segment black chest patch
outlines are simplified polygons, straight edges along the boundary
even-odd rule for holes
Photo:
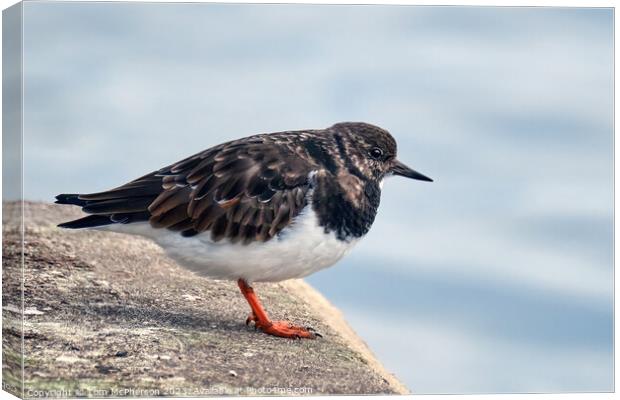
[[[376,182],[365,182],[364,191],[365,195],[358,208],[347,199],[346,193],[333,177],[320,177],[316,180],[312,198],[312,206],[318,217],[320,226],[324,228],[326,233],[334,232],[339,240],[348,240],[362,237],[368,232],[374,221],[380,202],[380,188]]]

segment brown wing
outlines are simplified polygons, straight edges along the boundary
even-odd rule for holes
[[[306,205],[306,195],[309,189],[308,177],[314,166],[294,153],[291,144],[279,142],[276,147],[273,143],[273,138],[267,135],[261,135],[217,146],[158,171],[155,175],[161,177],[163,190],[147,208],[151,215],[149,221],[153,227],[181,231],[186,237],[210,230],[212,240],[218,241],[226,237],[233,242],[267,241],[275,236],[296,217]]]

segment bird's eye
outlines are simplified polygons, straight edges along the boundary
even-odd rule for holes
[[[377,147],[376,147],[370,150],[370,156],[375,159],[378,159],[382,157],[383,155],[383,150]]]

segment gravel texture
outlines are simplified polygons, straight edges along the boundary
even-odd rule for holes
[[[231,394],[265,395],[274,394],[355,394],[406,393],[407,389],[384,369],[345,322],[338,311],[303,281],[291,281],[275,284],[256,284],[255,289],[273,319],[285,319],[314,328],[324,336],[316,340],[291,340],[267,336],[244,324],[249,309],[234,282],[215,281],[199,277],[175,264],[157,245],[145,239],[120,234],[92,231],[69,231],[56,228],[55,224],[80,215],[79,208],[26,202],[24,206],[24,269],[21,268],[21,203],[3,203],[3,381],[5,390],[21,395],[22,385],[25,397],[196,396]]]

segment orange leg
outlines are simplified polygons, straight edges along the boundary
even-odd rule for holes
[[[252,312],[246,321],[246,325],[252,320],[256,327],[266,333],[271,335],[288,338],[306,338],[313,339],[321,335],[315,332],[310,328],[305,328],[293,325],[286,321],[271,321],[267,315],[254,291],[252,287],[247,284],[244,279],[238,279],[238,285],[243,295],[251,307]]]

